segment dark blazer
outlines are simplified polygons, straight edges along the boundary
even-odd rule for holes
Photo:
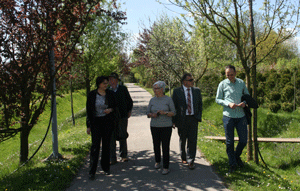
[[[123,85],[119,85],[117,91],[112,93],[116,94],[115,95],[117,102],[117,106],[119,109],[121,119],[122,118],[128,118],[128,113],[132,110],[133,106],[133,101],[128,91],[127,87]]]
[[[87,114],[86,123],[87,127],[93,128],[95,124],[95,111],[96,113],[95,104],[97,92],[97,89],[90,92],[87,98],[86,109]],[[115,117],[115,112],[117,109],[116,99],[115,96],[112,91],[107,89],[106,92],[106,101],[105,101],[108,106],[108,108],[112,108],[113,110],[114,111],[107,115],[107,120],[109,120],[114,121]]]
[[[175,126],[179,128],[184,127],[185,120],[186,116],[186,111],[187,107],[186,100],[183,87],[182,86],[175,89],[174,90],[172,98],[175,106],[176,111],[176,115],[172,118],[173,123],[175,123]],[[192,94],[193,100],[194,113],[194,117],[200,122],[202,121],[202,98],[200,89],[196,87],[191,87]]]

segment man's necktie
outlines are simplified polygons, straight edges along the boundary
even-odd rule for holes
[[[192,111],[191,108],[191,99],[190,90],[188,87],[187,92],[188,90],[187,94],[188,106],[187,104],[188,113],[190,116]]]

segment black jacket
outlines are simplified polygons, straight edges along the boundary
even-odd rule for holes
[[[117,106],[119,110],[120,116],[122,118],[128,118],[128,113],[132,110],[133,106],[133,101],[128,91],[127,87],[123,85],[119,85],[117,91],[112,93],[116,94],[115,95],[117,103]]]
[[[185,126],[184,125],[186,116],[186,111],[187,107],[185,95],[183,87],[182,86],[175,89],[174,90],[172,98],[175,106],[176,111],[176,115],[172,118],[173,123],[175,123],[176,127],[180,128]],[[202,98],[200,89],[196,87],[191,87],[192,94],[193,98],[194,116],[200,123],[202,120]]]
[[[87,117],[86,124],[88,128],[93,128],[95,124],[95,113],[96,111],[95,106],[97,91],[97,89],[90,92],[87,98],[86,107]],[[107,89],[106,92],[106,99],[105,101],[108,106],[108,108],[112,108],[113,110],[114,111],[107,115],[107,119],[112,121],[113,123],[114,121],[116,116],[115,116],[117,109],[116,99],[112,91]]]
[[[252,96],[248,94],[244,94],[241,99],[242,103],[243,102],[245,101],[246,103],[246,107],[244,107],[244,111],[247,119],[248,124],[250,124],[251,120],[252,112],[251,114],[250,108],[256,108],[254,109],[258,108],[258,105],[255,99],[251,97]]]

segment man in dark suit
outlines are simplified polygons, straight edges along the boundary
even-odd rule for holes
[[[128,132],[127,134],[128,119],[131,115],[131,111],[133,106],[133,102],[131,97],[126,86],[122,85],[119,84],[119,77],[117,73],[112,72],[109,77],[109,80],[110,88],[114,93],[116,98],[117,104],[118,109],[120,114],[120,118],[119,122],[118,127],[113,133],[112,140],[111,138],[111,143],[110,154],[111,152],[110,163],[114,165],[117,161],[116,152],[116,139],[120,140],[119,141],[120,149],[119,148],[120,157],[122,158],[121,162],[126,162],[128,161],[127,154],[127,140]]]
[[[201,92],[199,88],[194,87],[194,80],[190,72],[183,75],[181,80],[182,86],[177,88],[174,90],[172,98],[175,104],[176,114],[173,118],[173,124],[178,128],[178,132],[180,139],[180,147],[181,157],[183,164],[188,163],[190,170],[195,168],[194,162],[196,154],[197,142],[198,124],[202,119],[202,99]],[[186,151],[186,142],[187,144],[187,154]],[[188,158],[186,157],[188,153]]]

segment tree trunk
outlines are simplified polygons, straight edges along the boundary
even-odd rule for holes
[[[90,79],[89,68],[88,64],[86,64],[86,96],[88,96],[88,94],[89,94],[91,90],[90,89],[90,81],[89,77]]]
[[[28,125],[26,123],[22,123],[21,126],[22,130],[20,134],[20,164],[21,164],[27,161],[28,159],[29,149],[28,144],[29,146],[28,141],[29,133],[30,131]]]
[[[73,105],[73,96],[72,91],[73,93],[73,88],[72,79],[70,79],[70,88],[71,94],[70,92],[71,100],[71,108],[72,118],[73,126],[75,126],[75,119]]]
[[[252,0],[249,0],[250,21],[250,30],[251,46],[252,50],[251,59],[252,65],[251,63],[252,68],[251,66],[252,88],[252,96],[256,101],[257,99],[257,91],[256,72],[256,46],[255,35],[254,24],[253,11],[253,7]],[[258,156],[258,151],[257,132],[257,109],[254,109],[253,112],[253,136],[254,156],[254,160],[257,164],[259,163]]]
[[[247,159],[248,161],[253,160],[253,154],[252,139],[252,129],[251,120],[250,123],[248,126],[248,137],[247,152]],[[250,73],[248,69],[248,71],[246,70],[245,69],[246,73],[246,82],[248,91],[250,91],[250,86],[251,88],[250,83],[251,85],[250,77]]]
[[[254,155],[254,160],[256,163],[257,164],[259,163],[258,154],[259,150],[258,149],[257,132],[257,109],[253,109],[253,113],[252,117],[253,123],[253,137]],[[252,83],[253,87],[252,96],[255,100],[257,100],[257,96],[256,77],[256,68],[255,64],[252,68]]]

